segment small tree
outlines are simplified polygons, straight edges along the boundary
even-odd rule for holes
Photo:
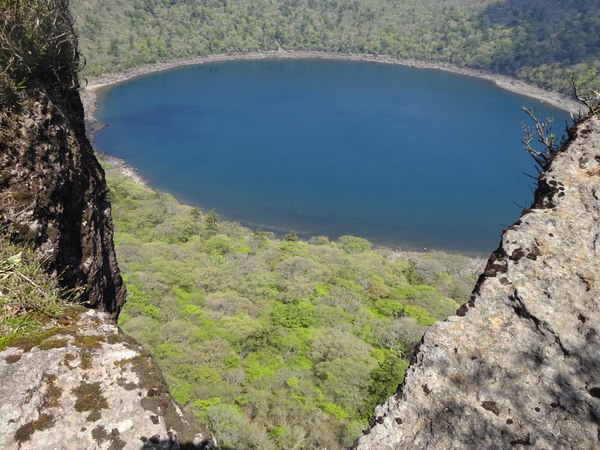
[[[338,238],[338,243],[346,253],[354,254],[357,253],[362,253],[371,250],[372,244],[368,240],[358,237],[349,235],[345,235]]]
[[[205,224],[207,232],[211,235],[217,234],[219,230],[219,223],[220,221],[219,216],[214,209],[206,214],[205,220]]]
[[[295,242],[299,239],[295,230],[292,230],[285,236],[284,241],[291,242]]]

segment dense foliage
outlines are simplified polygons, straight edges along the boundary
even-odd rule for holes
[[[393,393],[403,377],[411,351],[428,325],[451,314],[467,299],[479,266],[463,256],[441,254],[411,255],[412,262],[397,257],[392,251],[373,250],[371,244],[362,238],[346,235],[331,243],[325,236],[301,242],[293,231],[279,241],[268,233],[249,230],[236,223],[219,220],[218,214],[178,204],[172,196],[147,190],[109,169],[107,173],[115,222],[117,253],[130,296],[120,317],[121,326],[150,350],[160,365],[177,400],[210,425],[220,442],[240,448],[342,448],[349,445],[365,426],[374,406]]]
[[[526,2],[515,0],[400,0],[392,2],[384,0],[252,0],[137,0],[133,1],[71,0],[83,52],[89,62],[87,74],[94,76],[126,70],[146,64],[205,55],[282,49],[371,54],[451,63],[458,66],[492,71],[520,78],[546,88],[571,92],[571,74],[583,85],[600,86],[600,4],[595,0],[531,0]]]

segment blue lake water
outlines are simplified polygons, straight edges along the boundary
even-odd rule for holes
[[[209,210],[214,208],[224,219],[235,220],[251,228],[285,233],[294,228],[301,237],[324,235],[334,238],[346,234],[361,236],[379,244],[411,249],[431,248],[468,253],[488,253],[498,246],[501,230],[518,219],[522,208],[531,205],[533,180],[524,174],[537,174],[532,158],[521,147],[521,121],[528,121],[520,106],[535,107],[540,117],[554,115],[556,134],[562,134],[568,114],[532,99],[497,88],[491,82],[444,72],[377,63],[325,60],[260,60],[211,63],[156,73],[110,87],[99,93],[97,118],[108,126],[96,135],[96,147],[135,166],[154,188],[170,193],[183,202]]]

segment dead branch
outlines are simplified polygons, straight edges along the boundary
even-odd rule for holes
[[[534,128],[530,129],[522,122],[522,127],[524,134],[522,141],[525,149],[533,158],[539,166],[543,169],[547,166],[552,155],[560,147],[557,144],[557,137],[552,132],[553,117],[548,117],[542,121],[535,116],[535,111],[525,107],[520,108],[527,113],[534,123]],[[533,147],[532,142],[536,140],[542,145],[541,151]]]

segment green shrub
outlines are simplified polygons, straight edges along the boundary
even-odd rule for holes
[[[314,307],[311,303],[302,301],[295,301],[287,304],[282,304],[280,303],[276,305],[271,315],[273,323],[288,328],[310,328],[315,322],[314,311]]]
[[[371,250],[372,244],[368,240],[358,237],[349,235],[345,235],[340,237],[337,242],[340,246],[346,253],[353,254],[366,252]]]

